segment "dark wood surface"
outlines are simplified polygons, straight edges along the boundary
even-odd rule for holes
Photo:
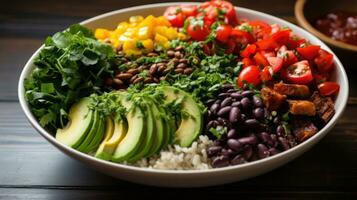
[[[13,0],[1,4],[0,11],[0,199],[111,199],[141,197],[148,198],[170,198],[176,194],[176,190],[143,186],[121,181],[96,172],[76,161],[69,158],[50,145],[29,125],[18,103],[17,96],[17,83],[20,71],[33,52],[40,46],[45,37],[63,29],[69,25],[99,14],[118,9],[148,3],[160,2],[158,0],[152,1],[139,0],[135,1],[113,0],[100,1],[88,0],[66,0],[58,1],[50,0],[46,1],[36,0],[27,1]],[[305,154],[292,162],[278,169],[264,175],[241,182],[215,187],[196,189],[181,189],[179,195],[183,198],[202,195],[213,198],[214,196],[253,199],[357,199],[357,80],[353,77],[357,70],[356,66],[345,66],[348,72],[350,80],[350,97],[346,111],[333,130],[318,144]],[[237,5],[261,11],[295,22],[293,12],[294,0],[270,0],[268,4],[266,0],[241,0],[234,3]],[[352,63],[357,60],[351,57],[343,59],[342,63]]]

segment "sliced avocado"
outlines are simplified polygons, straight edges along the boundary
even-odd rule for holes
[[[162,144],[163,144],[164,136],[166,133],[166,124],[164,120],[164,116],[163,116],[165,112],[164,112],[158,108],[161,108],[155,100],[154,102],[154,99],[150,97],[148,97],[153,103],[151,107],[150,106],[152,114],[153,113],[154,129],[154,137],[152,141],[153,144],[152,145],[150,152],[147,156],[148,157],[160,151]]]
[[[180,146],[185,147],[189,147],[192,143],[198,137],[201,132],[202,128],[202,115],[203,115],[199,106],[196,102],[191,95],[177,88],[170,86],[161,86],[160,88],[164,93],[166,100],[164,100],[168,103],[176,102],[182,104],[181,119],[178,128],[175,133],[175,140]]]
[[[148,99],[149,98],[144,98],[142,103],[145,104],[144,108],[143,108],[145,116],[145,129],[146,133],[144,138],[143,138],[139,148],[138,151],[127,161],[133,162],[147,156],[147,155],[151,153],[150,151],[153,144],[154,134],[153,135],[154,127],[154,123],[152,110],[150,109],[153,105],[153,102]]]
[[[109,160],[111,156],[111,154],[107,155],[107,154],[104,150],[106,142],[112,137],[114,130],[114,123],[112,118],[111,117],[107,117],[105,124],[105,131],[104,138],[98,149],[97,149],[95,157],[97,157],[105,160]]]
[[[99,116],[98,128],[97,129],[95,135],[94,133],[94,137],[90,143],[88,147],[88,151],[90,152],[96,149],[97,149],[101,142],[103,138],[105,129],[105,118],[101,116]]]
[[[146,120],[143,112],[140,107],[136,106],[125,98],[123,98],[121,102],[122,104],[128,112],[126,115],[126,117],[128,124],[128,128],[127,133],[123,139],[118,145],[112,157],[112,161],[117,162],[125,161],[133,156],[137,151],[140,146],[142,140],[145,136],[146,132],[145,127]]]
[[[82,152],[87,153],[89,152],[91,147],[90,145],[92,141],[95,137],[97,133],[98,129],[100,126],[100,117],[98,112],[96,111],[90,111],[93,112],[94,119],[92,124],[91,128],[85,138],[80,145],[76,148],[77,150]]]
[[[127,129],[127,125],[125,119],[119,120],[121,121],[116,121],[114,122],[112,118],[108,117],[106,121],[106,136],[104,140],[102,142],[97,151],[95,156],[102,159],[106,160],[110,160],[112,156],[113,153],[117,147],[117,146],[124,137],[126,133]]]
[[[56,139],[63,144],[64,144],[73,148],[76,148],[81,144],[88,134],[92,126],[94,120],[93,111],[91,111],[88,107],[90,101],[89,98],[83,98],[78,102],[73,105],[70,109],[69,114],[69,118],[70,120],[66,126],[62,129],[58,129],[56,133]]]

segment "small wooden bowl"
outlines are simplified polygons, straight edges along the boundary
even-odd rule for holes
[[[324,34],[318,30],[312,25],[315,20],[319,17],[332,11],[340,10],[344,11],[357,12],[357,4],[352,3],[351,0],[337,0],[339,1],[333,0],[297,0],[295,6],[295,15],[297,19],[298,24],[316,36],[329,45],[334,49],[338,51],[345,50],[356,53],[357,51],[357,46],[349,44],[339,41],[335,40]]]

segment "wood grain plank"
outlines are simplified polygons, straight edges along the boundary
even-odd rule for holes
[[[6,188],[0,189],[0,199],[5,199],[9,200],[18,199],[24,199],[28,200],[33,199],[40,200],[44,199],[63,200],[86,200],[95,197],[95,199],[123,199],[127,198],[132,199],[142,198],[144,195],[146,199],[164,199],[171,198],[178,191],[173,189],[167,189],[147,187],[140,187],[128,188],[124,192],[122,188],[105,189],[105,188],[100,190],[96,189],[82,190],[84,189],[75,189],[67,190],[59,188],[57,189],[48,189],[44,188],[40,189],[18,188]],[[298,191],[293,191],[269,190],[269,188],[257,191],[244,188],[237,188],[233,194],[224,190],[218,190],[222,188],[219,188],[212,190],[212,188],[205,189],[179,189],[181,198],[202,198],[204,194],[205,199],[219,199],[226,198],[230,199],[232,195],[249,200],[253,199],[257,200],[286,200],[284,199],[295,200],[304,199],[309,200],[322,199],[326,200],[335,199],[354,199],[357,197],[355,192],[325,191],[321,190],[317,191],[308,191],[304,192]]]
[[[0,161],[1,165],[0,176],[0,187],[13,187],[17,186],[30,187],[44,186],[53,187],[97,187],[105,189],[108,186],[116,189],[118,186],[131,188],[132,184],[117,180],[93,171],[87,167],[69,158],[53,147],[30,127],[17,102],[1,102],[0,107]],[[252,189],[256,187],[259,188],[274,188],[272,189],[285,188],[292,191],[295,188],[318,190],[320,186],[323,190],[336,189],[343,191],[353,191],[357,186],[357,157],[355,156],[357,152],[357,125],[355,122],[355,118],[357,111],[357,106],[348,106],[348,107],[336,126],[321,142],[304,155],[292,162],[270,173],[245,181],[228,185],[225,190],[233,192],[236,188],[246,187]]]
[[[114,10],[151,3],[158,3],[163,1],[158,0],[144,1],[127,1],[107,0],[98,7],[98,1],[92,0],[82,1],[84,0],[76,1],[65,0],[60,2],[53,0],[44,1],[38,0],[27,1],[25,0],[15,0],[17,1],[6,2],[0,9],[0,35],[14,35],[18,36],[31,35],[35,37],[43,37],[54,33],[67,27],[73,23],[77,23],[85,19],[107,12]],[[285,15],[293,15],[293,10],[294,0],[285,1],[281,4],[281,0],[271,0],[271,4],[275,6],[265,6],[265,0],[257,0],[252,3],[248,0],[237,0],[233,3],[238,6],[245,7],[272,14],[280,16]],[[175,0],[168,0],[167,2],[175,2]]]

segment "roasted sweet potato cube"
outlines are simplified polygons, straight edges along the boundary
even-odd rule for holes
[[[289,106],[289,110],[291,114],[296,115],[301,115],[314,116],[316,113],[316,109],[314,103],[310,102],[312,101],[302,100],[288,100]]]
[[[293,97],[302,98],[307,98],[310,96],[310,92],[309,87],[305,85],[291,84],[286,84],[282,82],[281,82],[274,84],[274,90],[281,94]]]
[[[271,111],[278,110],[285,101],[286,99],[286,95],[283,95],[267,87],[265,87],[261,89],[261,95],[264,103],[267,108]]]

